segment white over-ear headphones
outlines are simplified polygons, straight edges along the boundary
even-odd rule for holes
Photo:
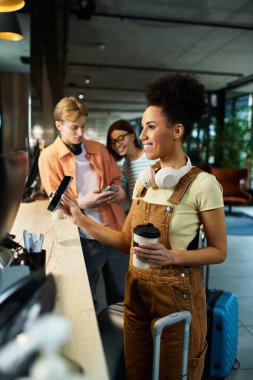
[[[166,167],[161,169],[156,172],[152,166],[147,167],[140,172],[139,179],[143,186],[147,188],[150,187],[156,187],[163,189],[171,188],[175,187],[181,178],[190,170],[192,166],[189,157],[187,157],[187,161],[186,165],[179,169],[174,169],[170,167]]]

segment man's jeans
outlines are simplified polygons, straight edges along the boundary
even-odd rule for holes
[[[125,284],[125,278],[128,268],[129,256],[99,243],[97,240],[87,239],[80,237],[85,262],[90,285],[92,295],[95,307],[97,310],[98,304],[96,297],[96,290],[100,274],[102,273],[104,280],[107,304],[110,305],[124,300]]]

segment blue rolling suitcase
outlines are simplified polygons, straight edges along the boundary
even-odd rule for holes
[[[239,368],[239,363],[236,357],[237,356],[238,334],[238,304],[237,297],[232,293],[216,289],[208,290],[207,288],[207,337],[208,349],[206,359],[206,364],[205,373],[212,378],[225,378],[230,373],[233,368]],[[208,275],[209,269],[207,265],[206,288],[208,283]]]

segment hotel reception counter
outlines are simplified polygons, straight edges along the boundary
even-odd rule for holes
[[[63,352],[71,359],[78,363],[83,369],[88,380],[109,380],[108,372],[99,332],[85,265],[77,227],[68,219],[57,219],[57,214],[52,213],[47,210],[48,201],[43,200],[31,203],[21,204],[13,227],[11,232],[16,235],[15,241],[23,245],[23,230],[25,229],[30,233],[34,233],[38,234],[43,233],[45,238],[43,247],[46,251],[46,273],[52,273],[56,282],[57,290],[57,297],[56,301],[55,312],[62,314],[71,322],[72,330],[71,338],[64,348]]]

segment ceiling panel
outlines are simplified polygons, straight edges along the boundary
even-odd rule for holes
[[[102,112],[115,110],[130,111],[142,110],[145,105],[144,91],[147,84],[166,73],[175,72],[189,72],[198,76],[208,90],[213,91],[226,88],[236,81],[253,77],[253,0],[247,0],[139,0],[132,1],[120,0],[95,0],[96,10],[89,20],[80,18],[80,0],[49,0],[57,4],[57,12],[63,11],[67,26],[62,23],[62,32],[66,33],[64,52],[62,56],[66,57],[64,77],[64,93],[76,95],[82,93],[91,109]],[[18,14],[26,37],[23,42],[13,43],[0,42],[0,70],[29,71],[29,66],[21,63],[20,56],[29,56],[29,13]],[[85,86],[85,77],[90,77],[90,84]],[[48,21],[44,18],[44,24]]]
[[[188,1],[138,0],[134,2],[118,1],[96,1],[96,11],[90,20],[79,19],[74,12],[70,16],[66,79],[67,94],[72,91],[76,94],[83,93],[88,104],[97,110],[110,107],[119,108],[121,103],[122,110],[145,106],[144,90],[147,84],[167,72],[190,72],[197,75],[209,91],[214,91],[224,88],[234,81],[252,73],[253,67],[253,20],[248,16],[253,9],[252,2],[243,0],[235,2],[227,1],[204,1],[194,0]],[[90,77],[91,81],[88,89],[83,83],[86,76]],[[122,90],[129,89],[129,95]]]

